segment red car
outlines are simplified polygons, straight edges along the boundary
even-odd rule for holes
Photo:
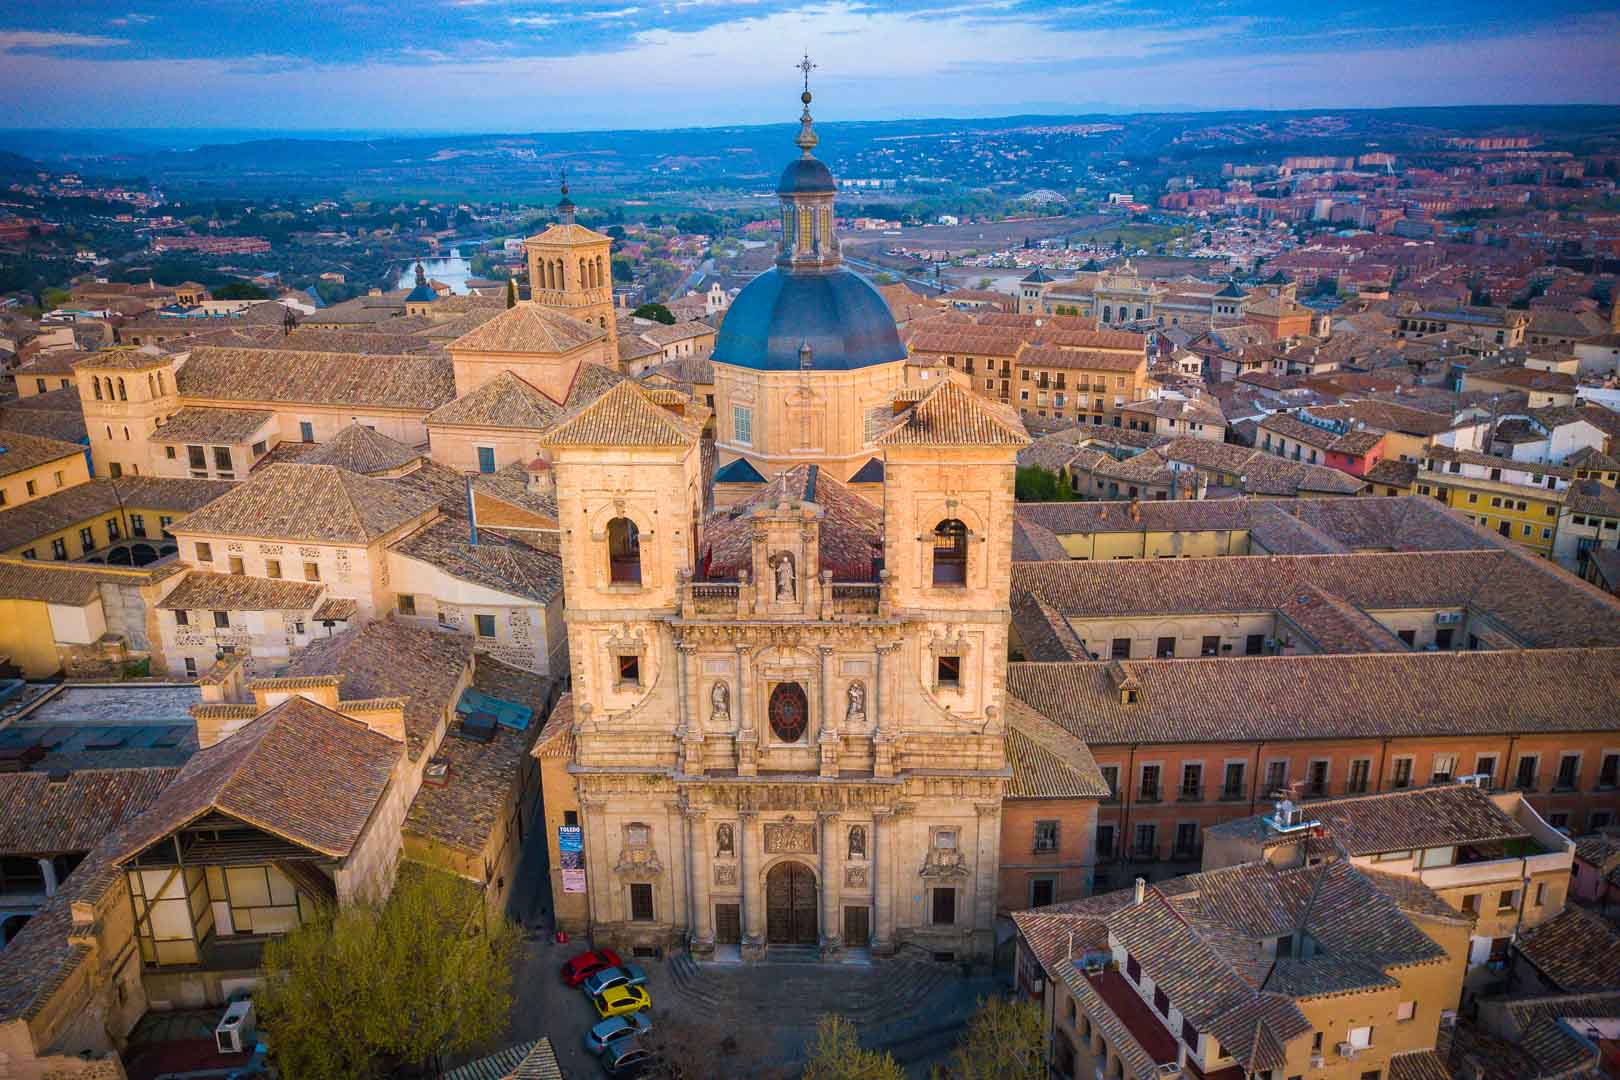
[[[578,987],[585,979],[598,972],[621,964],[620,958],[612,949],[601,949],[579,954],[563,964],[561,968],[562,979],[569,987]]]

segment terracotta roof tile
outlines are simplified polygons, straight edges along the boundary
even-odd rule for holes
[[[342,429],[328,442],[319,444],[296,459],[299,465],[330,465],[361,474],[374,474],[400,468],[424,457],[421,451],[391,438],[368,426],[356,423]]]
[[[503,369],[497,376],[476,389],[442,406],[427,416],[426,423],[430,426],[467,426],[538,430],[548,427],[564,414],[563,405],[511,372]]]
[[[186,573],[179,583],[158,605],[161,610],[289,611],[308,612],[319,601],[323,587],[319,584],[283,579],[261,578],[193,570]]]
[[[1520,932],[1515,945],[1518,953],[1560,992],[1572,993],[1620,989],[1620,933],[1608,920],[1572,904],[1552,919]]]
[[[21,432],[0,430],[0,476],[6,476],[84,454],[86,450],[83,446],[57,439],[27,434]]]
[[[679,417],[651,400],[646,390],[633,380],[624,380],[558,422],[539,439],[543,446],[686,446],[697,442],[701,426],[690,418]]]
[[[270,349],[219,348],[207,346],[194,349],[176,377],[181,397],[193,400],[215,400],[257,403],[319,404],[429,411],[455,398],[453,366],[447,354],[369,356],[352,353],[298,352]]]
[[[180,409],[152,433],[151,441],[157,443],[204,443],[208,442],[237,443],[244,442],[274,419],[275,414],[268,411],[231,409],[187,406]]]
[[[62,780],[54,780],[45,772],[0,773],[0,855],[45,858],[57,854],[88,852],[120,824],[134,819],[148,807],[180,772],[178,768],[128,768],[76,770]]]
[[[929,446],[957,445],[1022,447],[1031,442],[1022,423],[1010,409],[982,398],[951,381],[941,384],[904,412],[890,428],[877,437],[876,443],[887,446],[906,445]]]
[[[775,506],[782,502],[812,501],[823,510],[819,544],[821,564],[815,571],[830,570],[839,582],[867,582],[875,580],[874,565],[882,550],[882,510],[814,466],[801,464],[780,473],[746,500],[709,517],[704,529],[706,579],[713,580],[737,580],[738,571],[752,566],[752,510]]]
[[[0,550],[8,550],[95,517],[119,512],[120,508],[149,511],[172,511],[178,517],[232,490],[236,485],[229,481],[137,476],[126,476],[116,480],[94,480],[68,488],[0,512]]]
[[[1109,796],[1110,790],[1089,750],[1083,742],[1014,699],[1008,699],[1006,713],[1006,754],[1013,774],[1006,793],[1009,799],[1099,799]]]
[[[478,544],[471,544],[468,524],[460,519],[446,518],[414,533],[393,545],[391,550],[435,567],[449,576],[509,595],[547,604],[559,598],[562,591],[562,566],[559,556],[504,537],[495,530],[480,528]]]
[[[447,345],[452,352],[506,353],[513,354],[564,354],[603,339],[607,333],[599,327],[532,302],[520,302]]]
[[[272,465],[237,485],[175,527],[195,534],[258,537],[282,540],[366,544],[432,509],[437,504],[422,494],[384,480],[358,475],[332,465],[285,464]]]

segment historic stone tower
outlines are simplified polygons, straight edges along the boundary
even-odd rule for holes
[[[532,300],[538,304],[564,313],[597,326],[609,335],[610,355],[616,356],[616,330],[611,277],[611,238],[575,222],[575,208],[564,180],[558,205],[559,221],[542,232],[525,240]]]
[[[137,349],[117,348],[97,352],[76,364],[75,371],[90,444],[94,475],[99,478],[153,474],[150,435],[179,409],[173,357],[146,353]]]

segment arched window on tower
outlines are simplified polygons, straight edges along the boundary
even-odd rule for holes
[[[597,285],[600,287],[607,285],[610,270],[607,259],[603,256],[598,256],[596,260],[597,272]]]
[[[157,393],[155,376],[149,373],[148,378],[149,392],[149,396],[156,397]]]
[[[166,394],[166,390],[164,377],[164,373],[160,371],[157,374],[157,385],[160,394]]]
[[[579,283],[578,287],[582,288],[586,287],[586,268],[584,259],[579,259]]]
[[[92,383],[95,400],[103,400],[103,393],[100,379],[93,376]]]
[[[966,584],[968,533],[966,526],[961,520],[952,518],[939,522],[934,531],[934,552],[932,580],[934,586],[962,586]]]
[[[608,522],[607,534],[609,551],[610,579],[611,584],[640,584],[642,579],[639,540],[639,532],[634,522],[627,518],[619,517]]]
[[[1104,324],[1109,324],[1112,320],[1112,311],[1111,306],[1105,305],[1102,310],[1102,317],[1101,322]]]
[[[117,387],[119,400],[123,401],[127,401],[127,396],[125,382],[122,376],[117,379]]]

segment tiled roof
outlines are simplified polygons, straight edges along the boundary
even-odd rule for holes
[[[490,1056],[474,1061],[442,1074],[439,1080],[564,1080],[549,1038],[542,1038],[536,1041],[517,1044]]]
[[[1092,658],[1084,644],[1066,620],[1048,604],[1026,593],[1013,598],[1012,606],[1011,627],[1022,647],[1022,659],[1037,662],[1087,660]]]
[[[1453,1073],[1435,1050],[1420,1050],[1391,1055],[1388,1061],[1388,1080],[1454,1080]]]
[[[235,443],[244,442],[273,419],[275,414],[268,411],[230,409],[186,406],[172,415],[166,423],[155,430],[150,440],[157,443]]]
[[[17,432],[75,443],[87,442],[87,430],[76,386],[12,400],[0,405],[0,431]]]
[[[1145,354],[1147,338],[1143,335],[1127,331],[1096,329],[1072,325],[1061,317],[1045,317],[1044,324],[1031,335],[1032,344],[1043,347],[1095,350],[1125,350],[1139,355]]]
[[[198,751],[138,822],[138,830],[124,839],[114,858],[125,863],[147,847],[214,810],[310,850],[340,859],[347,857],[380,800],[402,749],[399,743],[304,697],[294,697],[271,709],[218,744]]]
[[[538,430],[549,426],[563,414],[563,406],[509,370],[503,370],[497,376],[471,392],[438,408],[427,417],[426,423],[431,426],[467,426]]]
[[[285,464],[275,464],[247,479],[186,519],[179,527],[191,533],[269,538],[279,540],[366,544],[432,509],[435,504],[423,495],[384,480],[358,475],[332,465]]]
[[[136,371],[167,366],[170,362],[168,357],[159,352],[138,348],[117,347],[83,354],[74,364],[75,368],[82,368],[86,370],[117,370]]]
[[[532,302],[519,302],[448,345],[452,352],[527,354],[560,354],[569,352],[604,338],[606,332],[595,325]]]
[[[1110,795],[1110,790],[1089,750],[1083,742],[1019,702],[1007,700],[1005,748],[1012,775],[1006,794],[1009,799],[1099,799]]]
[[[936,446],[957,445],[986,446],[1026,446],[1030,440],[1021,422],[1009,408],[989,401],[951,381],[945,381],[904,412],[890,428],[877,437],[876,443],[887,446],[906,445]]]
[[[291,677],[341,674],[340,700],[407,697],[404,717],[410,759],[417,760],[447,719],[473,655],[472,637],[414,625],[388,617],[314,642],[292,657],[282,673]]]
[[[170,560],[169,564],[154,563],[144,568],[110,568],[96,564],[82,564],[19,558],[0,558],[0,599],[22,599],[74,606],[86,605],[99,593],[101,584],[119,584],[142,585],[177,571]]]
[[[161,610],[290,611],[309,611],[318,601],[322,592],[322,585],[285,579],[271,579],[193,570],[186,573],[179,583],[158,605]]]
[[[329,597],[321,602],[319,606],[311,615],[312,620],[318,622],[350,622],[358,615],[358,603],[354,599]]]
[[[559,556],[504,537],[494,530],[481,527],[477,545],[471,543],[468,523],[458,518],[445,518],[393,544],[391,549],[399,554],[431,565],[449,576],[509,595],[548,605],[562,593],[562,566]]]
[[[1048,976],[1056,977],[1061,966],[1074,966],[1069,962],[1089,951],[1108,948],[1106,916],[1133,902],[1131,890],[1114,890],[1078,900],[1061,902],[1043,907],[1011,912],[1011,918]]]
[[[529,476],[526,465],[515,461],[491,474],[479,474],[473,480],[477,517],[480,527],[519,529],[557,529],[558,513],[554,494],[533,491],[528,488]]]
[[[425,456],[419,450],[391,438],[366,425],[355,423],[342,428],[329,442],[319,444],[296,460],[301,465],[328,465],[363,474],[383,472],[402,467]]]
[[[1112,373],[1126,373],[1135,371],[1146,363],[1144,355],[1100,351],[1096,350],[1052,347],[1031,347],[1019,355],[1017,362],[1025,368],[1089,371],[1104,371]]]
[[[1112,662],[1138,683],[1138,701],[1124,704],[1107,663],[1015,663],[1008,666],[1008,691],[1092,746],[1128,743],[1233,742],[1285,739],[1362,739],[1409,736],[1615,730],[1620,724],[1612,705],[1620,694],[1620,649],[1554,649],[1529,651],[1285,656]],[[1548,685],[1562,688],[1556,696],[1541,692]]]
[[[1601,1053],[1594,1043],[1577,1032],[1566,1020],[1575,1018],[1592,1019],[1620,1019],[1620,991],[1609,990],[1604,992],[1551,995],[1507,1000],[1502,1006],[1518,1035],[1515,1045],[1523,1050],[1540,1070],[1535,1076],[1541,1078],[1586,1077],[1576,1070],[1597,1068]]]
[[[180,771],[175,768],[80,769],[57,781],[40,771],[0,774],[0,855],[23,857],[47,857],[59,854],[88,852],[109,832],[143,812]]]
[[[1379,890],[1392,899],[1403,912],[1425,920],[1472,921],[1472,917],[1462,915],[1420,879],[1410,875],[1386,872],[1363,866],[1361,871]]]
[[[1171,560],[1121,560],[1019,563],[1013,569],[1013,591],[1038,594],[1070,619],[1135,616],[1153,614],[1265,612],[1281,610],[1290,601],[1314,589],[1368,612],[1406,608],[1462,607],[1489,614],[1526,645],[1534,648],[1620,645],[1620,601],[1530,555],[1499,551],[1383,552],[1348,555],[1234,556]]]
[[[941,320],[930,320],[915,324],[907,342],[910,353],[938,353],[970,355],[989,355],[1011,358],[1018,355],[1025,342],[1026,332],[1017,328],[987,327]]]
[[[414,355],[370,356],[351,353],[291,352],[284,350],[202,347],[194,349],[176,377],[180,396],[191,401],[210,400],[288,404],[317,404],[429,411],[455,398],[454,367],[447,355],[436,353]]]
[[[1595,833],[1576,838],[1576,857],[1594,867],[1600,876],[1607,876],[1616,869],[1620,869],[1620,836],[1603,833]]]
[[[0,512],[0,549],[9,549],[69,527],[93,517],[119,512],[120,508],[145,511],[172,511],[178,515],[191,511],[233,489],[233,482],[227,481],[139,476],[126,476],[117,480],[92,480]]]
[[[652,401],[643,387],[630,379],[615,384],[599,397],[580,408],[548,430],[539,440],[545,446],[686,446],[697,442],[702,425],[691,417],[680,417]]]
[[[1609,921],[1571,903],[1554,918],[1520,932],[1515,945],[1519,954],[1533,965],[1558,991],[1566,993],[1595,992],[1620,988],[1620,933]]]
[[[1348,855],[1361,856],[1423,848],[1477,844],[1526,838],[1529,834],[1515,819],[1501,810],[1484,790],[1466,784],[1446,784],[1309,802],[1308,815],[1322,824]],[[1255,830],[1269,836],[1266,814],[1209,827],[1213,830]]]
[[[85,448],[70,442],[13,431],[0,430],[0,476],[7,476],[85,453]]]
[[[1371,484],[1388,486],[1400,489],[1409,489],[1415,481],[1419,470],[1418,463],[1385,457],[1364,471],[1362,478]]]
[[[1014,561],[1067,561],[1070,557],[1053,531],[1031,519],[1018,518],[1014,520],[1012,543],[1012,557]]]
[[[450,766],[444,786],[424,784],[412,801],[403,831],[472,855],[482,855],[497,824],[511,813],[513,795],[532,742],[541,729],[535,722],[523,732],[497,726],[493,740],[486,742],[446,737],[433,758]],[[544,712],[551,688],[550,680],[482,656],[476,660],[472,687],[491,696],[530,707],[536,720]]]
[[[574,753],[573,723],[574,715],[571,692],[566,692],[558,699],[537,737],[532,752],[538,758],[560,758],[571,761]]]
[[[711,516],[704,526],[706,576],[711,580],[736,580],[738,571],[752,566],[753,509],[774,507],[783,502],[812,501],[824,511],[819,539],[820,565],[815,572],[831,570],[836,582],[866,582],[874,580],[874,559],[882,555],[882,510],[821,471],[818,466],[801,464],[783,471],[746,500]]]

